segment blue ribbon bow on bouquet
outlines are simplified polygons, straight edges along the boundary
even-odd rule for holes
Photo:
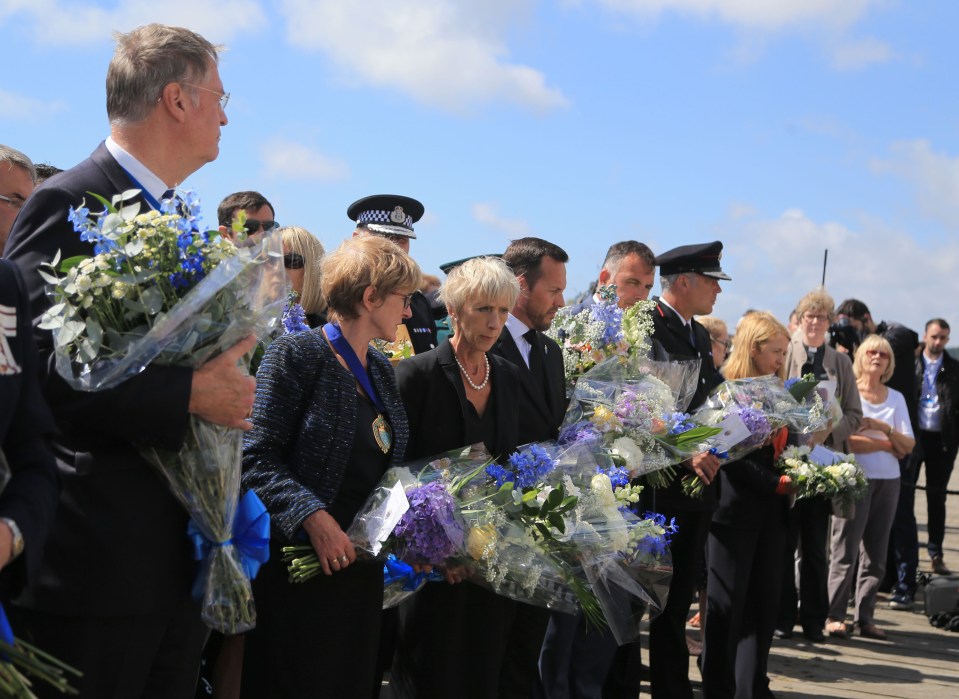
[[[414,592],[425,582],[443,580],[443,576],[436,572],[422,572],[416,573],[410,565],[397,559],[394,554],[390,554],[384,563],[384,587],[394,582],[403,581],[402,590]]]
[[[233,545],[238,554],[247,578],[251,580],[255,578],[261,565],[269,560],[270,517],[264,505],[254,491],[247,491],[239,500],[233,526],[233,537],[225,541],[219,542],[212,541],[200,530],[191,518],[187,532],[194,546],[194,560],[204,561],[214,548],[229,545]],[[198,599],[202,597],[202,581],[203,577],[202,573],[198,577],[192,593]]]
[[[0,639],[9,646],[13,646],[15,642],[14,635],[3,605],[0,603]],[[4,653],[0,653],[0,661],[9,661],[9,658]]]

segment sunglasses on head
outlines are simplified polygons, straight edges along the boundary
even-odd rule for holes
[[[252,235],[256,233],[261,229],[265,232],[272,230],[278,226],[278,223],[274,220],[260,220],[252,218],[247,218],[244,223],[244,227],[247,233]]]
[[[295,253],[287,253],[283,255],[284,265],[285,269],[302,269],[305,265],[305,261],[302,255]]]

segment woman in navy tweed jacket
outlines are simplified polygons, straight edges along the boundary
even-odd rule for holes
[[[368,345],[375,337],[393,341],[397,324],[410,315],[408,300],[420,281],[420,269],[400,248],[382,237],[353,238],[323,260],[321,285],[334,323],[310,331],[280,336],[267,350],[259,370],[251,430],[245,438],[243,486],[254,490],[268,507],[274,525],[270,559],[253,583],[258,616],[257,628],[248,635],[242,685],[244,697],[371,697],[378,682],[376,675],[383,588],[382,566],[374,561],[358,561],[345,531],[386,469],[402,460],[409,439],[408,424],[390,362]],[[311,542],[325,572],[305,583],[290,583],[279,549],[291,541]]]

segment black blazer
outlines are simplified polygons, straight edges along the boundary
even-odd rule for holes
[[[944,352],[942,363],[935,377],[936,391],[939,399],[940,409],[942,414],[941,427],[942,449],[945,454],[954,454],[959,444],[959,362],[952,358],[948,352]],[[915,393],[921,403],[923,397],[926,360],[924,354],[920,354],[915,360],[915,383],[917,389]]]
[[[766,446],[738,460],[724,464],[719,473],[720,486],[718,507],[713,516],[713,522],[739,528],[751,529],[777,522],[785,528],[788,516],[788,497],[776,494],[780,475],[775,466],[773,446]]]
[[[455,361],[451,344],[447,339],[435,349],[399,362],[396,367],[396,377],[410,426],[410,440],[406,458],[413,459],[427,457],[482,441],[482,436],[467,430],[466,413],[469,407],[459,368]],[[496,444],[487,445],[493,457],[511,453],[520,444],[518,434],[520,395],[520,378],[517,368],[498,356],[488,353],[490,364],[491,398],[486,410],[495,409]]]
[[[24,553],[5,568],[0,576],[4,600],[18,593],[37,571],[53,520],[59,493],[56,463],[46,440],[53,431],[53,419],[41,394],[38,378],[36,349],[31,333],[31,320],[25,287],[18,268],[10,262],[0,261],[0,447],[11,471],[11,477],[0,495],[0,516],[12,519],[21,531],[25,544]]]
[[[507,360],[517,368],[521,378],[519,429],[520,444],[556,439],[566,411],[565,378],[562,350],[556,342],[541,332],[538,334],[543,344],[544,360],[547,377],[546,391],[541,390],[533,380],[529,369],[508,328],[504,326],[500,337],[491,350],[491,354],[497,355]]]
[[[186,532],[188,517],[156,470],[138,454],[135,442],[176,451],[181,446],[187,425],[192,376],[191,369],[151,366],[114,389],[97,392],[74,391],[55,372],[50,331],[36,330],[41,387],[54,416],[57,433],[52,444],[62,479],[60,504],[36,581],[16,603],[40,610],[59,614],[112,615],[163,613],[189,596],[195,568]],[[40,261],[50,261],[59,249],[62,258],[92,254],[92,246],[82,241],[67,220],[68,209],[86,200],[93,212],[100,208],[88,191],[108,198],[134,185],[102,143],[88,160],[42,184],[28,199],[13,226],[6,248],[6,257],[21,268],[30,298],[32,315],[37,318],[49,304],[44,292],[45,284],[37,272]]]
[[[654,328],[653,339],[674,359],[701,359],[696,391],[687,409],[688,413],[701,406],[711,391],[724,381],[721,373],[714,367],[709,332],[695,320],[691,321],[696,344],[691,343],[689,331],[678,314],[657,298],[657,304],[652,312]],[[670,486],[654,491],[656,507],[666,505],[684,510],[706,511],[716,508],[718,479],[704,488],[702,500],[683,496],[680,484],[681,477],[691,472],[681,468],[678,476]]]

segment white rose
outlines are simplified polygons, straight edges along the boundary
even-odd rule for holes
[[[620,456],[625,460],[627,470],[632,471],[638,471],[642,465],[644,457],[643,453],[635,441],[628,437],[618,437],[612,444],[611,449],[613,454]]]
[[[597,503],[604,507],[616,505],[616,499],[612,489],[612,485],[609,477],[605,474],[601,473],[596,473],[591,480],[591,491],[596,499]]]

